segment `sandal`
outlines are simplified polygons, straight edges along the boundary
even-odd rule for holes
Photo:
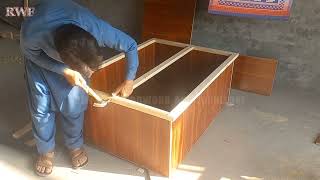
[[[70,149],[70,154],[72,166],[73,169],[76,169],[81,168],[87,165],[88,163],[88,157],[84,149],[85,148],[79,148],[71,150]]]
[[[53,165],[54,152],[50,152],[48,153],[43,155],[39,155],[37,160],[35,164],[35,172],[38,176],[45,177],[51,174],[52,173]]]

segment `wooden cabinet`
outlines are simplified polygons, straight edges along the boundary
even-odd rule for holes
[[[228,100],[231,84],[234,62],[239,57],[237,53],[228,52],[157,39],[152,39],[139,46],[140,67],[137,78],[134,82],[134,93],[127,99],[119,97],[112,97],[109,104],[103,108],[97,108],[92,106],[93,101],[91,99],[86,113],[85,130],[86,140],[104,151],[113,154],[164,175],[169,176],[171,171],[178,166],[192,146],[204,132],[217,114],[221,111],[224,105]],[[99,91],[100,95],[104,96],[104,92],[111,92],[123,81],[125,69],[124,53],[106,61],[92,77],[92,86]]]

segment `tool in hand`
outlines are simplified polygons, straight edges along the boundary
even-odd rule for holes
[[[95,91],[89,87],[90,86],[85,85],[85,89],[88,94],[96,100],[96,102],[92,105],[95,107],[100,107],[98,108],[105,107],[108,103],[108,101],[109,103],[112,96],[102,92],[96,91]],[[101,94],[103,93],[103,98],[100,97],[97,93]]]

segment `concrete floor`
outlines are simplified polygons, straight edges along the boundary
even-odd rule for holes
[[[232,90],[231,101],[194,146],[181,165],[173,174],[172,179],[235,180],[315,180],[320,179],[320,147],[313,144],[314,139],[320,131],[320,113],[319,109],[320,93],[284,86],[276,85],[273,95],[268,97]],[[23,65],[16,60],[19,52],[17,44],[10,41],[0,40],[1,49],[0,54],[1,65],[0,70],[0,150],[0,175],[6,179],[37,179],[33,172],[33,159],[35,155],[35,149],[26,147],[22,142],[13,140],[10,133],[28,122],[28,113],[26,107],[26,98],[23,77]],[[138,167],[127,162],[101,152],[91,147],[85,147],[88,151],[90,162],[86,168],[78,171],[71,170],[65,151],[60,142],[57,149],[56,162],[54,172],[48,179],[141,179],[145,179],[144,174],[137,171]],[[167,179],[151,172],[151,179]],[[58,143],[62,138],[58,137]]]

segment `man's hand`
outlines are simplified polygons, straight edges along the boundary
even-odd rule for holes
[[[132,94],[133,90],[133,80],[127,80],[121,84],[116,90],[113,94],[114,95],[116,95],[127,98],[128,97]]]
[[[69,69],[65,69],[63,73],[64,75],[64,76],[69,83],[73,86],[77,86],[82,87],[80,88],[84,89],[84,91],[88,93],[86,82],[85,80],[79,72]]]

